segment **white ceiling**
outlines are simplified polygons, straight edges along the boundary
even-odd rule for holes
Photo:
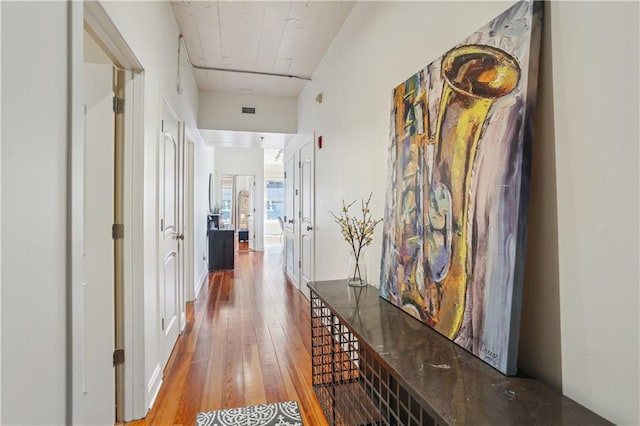
[[[172,1],[171,4],[193,65],[302,76],[311,76],[354,5],[353,1],[230,1],[211,0],[207,1]],[[306,82],[298,79],[217,71],[193,70],[199,90],[265,96],[298,97]]]
[[[282,167],[284,162],[283,148],[278,149],[264,149],[264,162],[265,166],[271,166]]]
[[[200,129],[200,132],[206,144],[216,147],[225,148],[252,148],[281,149],[290,140],[295,136],[292,134],[270,133],[262,132],[249,132],[229,131]]]

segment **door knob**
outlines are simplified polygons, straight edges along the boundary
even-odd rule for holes
[[[306,229],[307,231],[311,231],[313,228],[311,226],[307,226]]]
[[[176,238],[180,240],[184,240],[184,234],[178,234],[177,233]]]

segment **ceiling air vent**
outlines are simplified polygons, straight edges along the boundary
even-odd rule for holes
[[[250,106],[242,106],[242,114],[255,114],[256,112],[256,107]]]

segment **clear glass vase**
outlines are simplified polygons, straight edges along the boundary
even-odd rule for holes
[[[362,249],[357,257],[351,250],[349,257],[347,273],[347,285],[354,287],[362,287],[366,286],[368,282],[367,275],[367,263],[366,250]]]

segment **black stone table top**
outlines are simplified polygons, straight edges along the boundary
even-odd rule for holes
[[[440,423],[448,424],[509,425],[598,425],[611,423],[557,391],[535,379],[504,375],[379,296],[377,288],[369,286],[359,289],[349,288],[344,280],[309,283],[309,287],[324,303],[358,338],[361,345],[370,350],[379,362],[398,379],[399,383]],[[359,291],[359,300],[356,305],[356,297]]]

